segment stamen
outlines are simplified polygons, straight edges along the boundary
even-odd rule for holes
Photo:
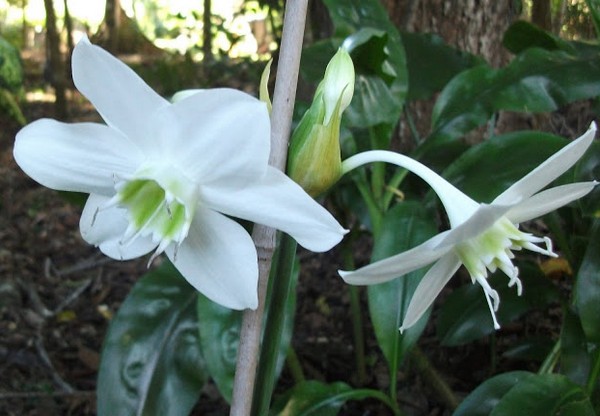
[[[476,278],[477,282],[481,285],[484,290],[485,294],[486,292],[486,297],[489,296],[493,301],[493,310],[494,312],[498,310],[500,302],[499,296],[497,292],[490,286],[486,279],[481,276],[477,276]]]
[[[487,292],[484,287],[484,292],[485,296],[493,321],[494,327],[496,330],[500,329],[500,326],[496,318],[495,314],[495,310],[492,305],[491,298],[493,298],[491,294]],[[497,292],[496,294],[496,299],[497,297]]]

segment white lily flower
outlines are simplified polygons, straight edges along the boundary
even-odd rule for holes
[[[268,166],[270,147],[270,121],[265,104],[242,92],[230,89],[200,90],[172,104],[159,96],[128,67],[108,53],[85,39],[76,46],[72,56],[73,78],[76,86],[94,105],[107,124],[81,123],[69,124],[47,119],[38,120],[18,132],[13,155],[22,169],[39,183],[53,189],[90,194],[81,217],[80,228],[83,238],[114,259],[123,260],[138,257],[154,251],[150,261],[164,251],[181,273],[195,288],[214,301],[232,309],[257,308],[257,252],[249,234],[231,216],[270,226],[288,233],[307,249],[324,252],[339,242],[345,231],[329,213],[279,170]]]
[[[519,296],[522,290],[517,267],[513,265],[514,251],[525,249],[555,257],[549,237],[539,237],[519,230],[519,223],[541,216],[586,195],[597,185],[596,181],[562,185],[539,192],[575,164],[591,144],[597,128],[593,123],[586,133],[563,148],[501,194],[490,204],[481,204],[470,198],[427,167],[406,156],[388,151],[371,151],[355,155],[343,162],[344,172],[369,162],[387,162],[406,168],[419,176],[431,186],[438,195],[448,214],[451,229],[437,235],[418,246],[399,254],[366,266],[355,271],[339,271],[340,275],[348,283],[356,285],[370,285],[388,281],[430,264],[434,264],[420,282],[409,305],[400,330],[407,329],[418,321],[460,266],[464,264],[474,283],[479,283],[483,288],[496,330],[500,327],[495,316],[500,300],[498,294],[487,282],[487,271],[493,272],[500,268],[509,278],[509,287],[516,285]]]

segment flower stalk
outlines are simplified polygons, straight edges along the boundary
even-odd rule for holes
[[[283,171],[286,163],[288,142],[290,134],[305,24],[308,0],[295,0],[287,2],[285,11],[281,47],[271,115],[271,151],[269,161],[270,165]],[[260,347],[260,339],[270,267],[275,248],[276,229],[256,224],[252,236],[256,245],[259,258],[259,276],[258,307],[254,310],[245,310],[243,317],[230,412],[230,416],[250,416]]]

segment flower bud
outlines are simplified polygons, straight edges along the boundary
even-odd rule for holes
[[[319,85],[316,92],[311,106],[304,115],[292,136],[288,162],[288,175],[303,187],[307,193],[314,197],[324,192],[332,186],[341,177],[341,157],[339,140],[342,114],[344,110],[350,103],[354,89],[354,68],[350,57],[345,50],[339,49],[327,66],[324,78]]]

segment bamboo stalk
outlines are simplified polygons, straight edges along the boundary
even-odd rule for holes
[[[308,0],[288,0],[286,4],[280,53],[271,117],[271,150],[269,164],[283,171],[285,166],[295,98],[306,16]],[[256,310],[245,310],[243,317],[230,412],[230,416],[250,416],[260,346],[261,332],[268,278],[275,246],[276,230],[256,224],[252,236],[257,248],[259,271],[258,298],[259,304]]]

